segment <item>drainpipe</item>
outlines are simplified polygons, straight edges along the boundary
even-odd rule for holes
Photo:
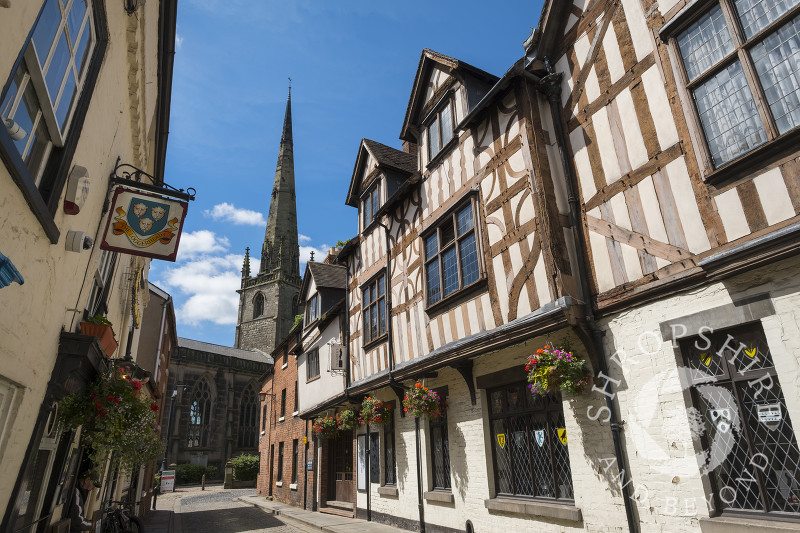
[[[308,481],[307,458],[308,460],[308,426],[309,422],[307,419],[305,424],[305,428],[304,457],[304,464],[303,468],[304,472],[304,484],[303,509],[307,509]]]
[[[415,416],[415,437],[417,465],[417,478],[418,502],[420,533],[426,533],[424,514],[424,507],[422,487],[422,471],[420,458],[421,456],[419,418]]]
[[[370,426],[367,420],[366,425],[365,452],[366,478],[367,513],[367,521],[371,521],[371,481],[370,458],[371,451]]]
[[[565,149],[566,145],[560,110],[561,96],[560,85],[562,74],[555,72],[548,58],[544,58],[548,73],[544,79],[525,71],[524,76],[534,82],[536,88],[548,98],[560,156],[566,177],[566,185],[570,211],[571,229],[577,250],[576,256],[578,264],[577,275],[583,297],[586,324],[591,335],[598,361],[599,371],[605,375],[609,375],[605,349],[602,338],[603,332],[596,322],[590,296],[588,281],[588,268],[585,261],[585,246],[582,233],[578,229],[581,225],[579,201],[573,187],[574,174]],[[616,399],[616,394],[604,394],[609,414],[609,418],[616,459],[618,464],[629,533],[638,533],[638,523],[635,519],[630,490],[630,482],[627,469],[628,464],[621,441],[620,433],[622,425],[618,421]]]

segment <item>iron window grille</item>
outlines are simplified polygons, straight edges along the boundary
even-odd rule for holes
[[[381,274],[362,288],[364,321],[363,322],[364,342],[365,345],[386,335],[386,300],[385,275]]]
[[[475,201],[472,195],[469,200],[447,215],[427,234],[423,236],[425,258],[426,302],[430,306],[475,283],[480,279],[480,264],[478,256],[478,241],[475,226]]]
[[[286,411],[286,389],[284,388],[281,393],[281,401],[280,416],[281,418],[285,417]]]
[[[258,399],[257,394],[252,384],[244,390],[240,404],[240,416],[239,425],[238,444],[240,448],[252,448],[256,447],[258,426],[257,428]]]
[[[318,348],[307,353],[307,363],[306,367],[307,373],[307,381],[317,378],[320,374],[319,355]]]
[[[253,317],[254,319],[264,314],[264,295],[258,292],[254,299],[253,310]]]
[[[561,398],[553,395],[544,397],[531,393],[526,383],[521,382],[488,391],[490,406],[490,423],[492,439],[492,456],[496,491],[499,496],[510,496],[570,501],[574,499],[573,485],[567,446],[567,439]]]
[[[389,423],[384,426],[383,430],[384,452],[384,485],[393,485],[397,484],[396,477],[395,432],[394,423],[395,402],[389,402],[392,406]]]
[[[371,187],[363,197],[362,203],[363,223],[363,228],[366,229],[371,224],[374,219],[376,214],[380,207],[380,187],[378,182],[375,185]]]
[[[370,465],[370,483],[380,483],[380,446],[379,439],[380,441],[379,433],[375,432],[371,432],[370,435],[369,445]]]
[[[432,116],[432,120],[427,127],[428,155],[429,161],[433,159],[441,150],[454,137],[454,129],[452,113],[452,104],[449,97],[443,106]]]
[[[299,448],[298,439],[294,439],[293,442],[292,472],[291,483],[296,484],[298,481],[298,464]]]
[[[680,57],[678,75],[694,103],[696,118],[705,137],[706,146],[713,168],[718,168],[800,126],[800,56],[797,52],[797,42],[800,37],[800,4],[795,0],[721,0],[712,4],[675,37],[675,46]]]
[[[283,477],[284,449],[284,442],[279,442],[278,447],[278,459],[276,480],[277,481],[282,483]]]
[[[441,417],[429,420],[429,427],[431,443],[430,451],[431,453],[431,463],[433,482],[433,490],[451,490],[449,443],[447,421],[447,410],[443,408]],[[442,403],[446,402],[446,395],[440,392],[439,395]]]
[[[682,340],[680,345],[690,380],[693,407],[689,411],[693,432],[699,436],[704,450],[710,458],[709,466],[713,466],[708,476],[714,495],[714,510],[755,512],[800,519],[800,452],[770,351],[760,323],[747,325]]]
[[[189,423],[187,434],[187,448],[204,447],[208,446],[209,427],[212,403],[211,390],[207,380],[203,377],[195,386],[191,396]]]

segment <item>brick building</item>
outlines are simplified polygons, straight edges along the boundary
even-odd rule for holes
[[[294,354],[298,347],[303,323],[299,322],[273,352],[274,365],[261,386],[261,429],[259,443],[261,462],[257,485],[259,494],[292,505],[311,508],[314,484],[313,473],[305,468],[307,461],[312,458],[310,427],[311,422],[299,418],[297,359]]]

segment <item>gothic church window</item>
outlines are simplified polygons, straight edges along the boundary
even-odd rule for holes
[[[797,43],[800,38],[800,2],[796,0],[721,0],[699,14],[675,39],[683,67],[679,73],[691,95],[714,169],[720,167],[800,126],[800,56],[797,52]]]
[[[255,448],[257,441],[258,423],[257,419],[258,409],[258,400],[256,392],[252,383],[245,388],[242,395],[240,407],[238,443],[239,448]]]
[[[187,435],[187,447],[208,447],[210,421],[212,405],[212,398],[211,389],[206,379],[202,378],[195,386],[190,397],[189,420],[189,425]]]
[[[257,293],[254,299],[253,306],[253,318],[255,319],[264,314],[264,297],[262,293]]]

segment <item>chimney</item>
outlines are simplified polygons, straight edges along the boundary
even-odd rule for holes
[[[404,140],[402,143],[402,148],[404,152],[414,155],[416,155],[418,151],[418,146],[416,143],[412,143]]]
[[[331,247],[329,250],[327,255],[323,262],[325,264],[334,264],[338,255],[341,251],[341,247]]]

